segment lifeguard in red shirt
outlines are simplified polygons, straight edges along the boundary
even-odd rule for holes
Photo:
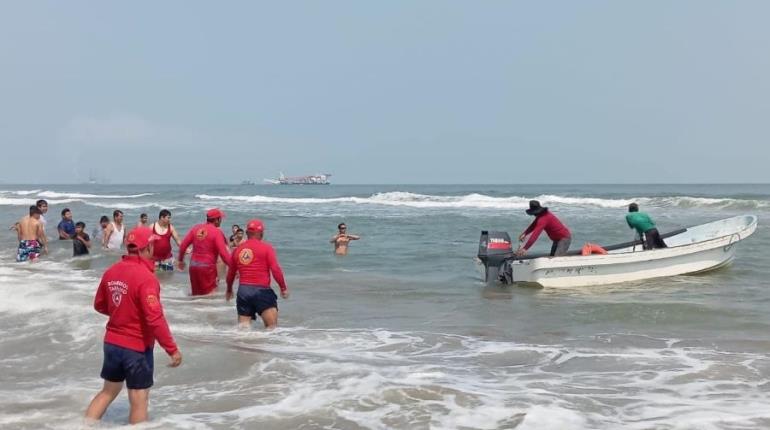
[[[272,245],[262,240],[264,232],[264,224],[257,219],[249,221],[246,228],[247,240],[237,247],[232,254],[232,263],[228,271],[226,279],[227,283],[226,300],[230,300],[233,294],[232,287],[236,274],[240,275],[236,303],[239,326],[245,328],[250,326],[251,320],[256,319],[256,314],[260,316],[266,328],[271,329],[277,326],[278,318],[277,296],[271,287],[271,274],[280,287],[282,299],[288,299],[289,293],[283,273]]]
[[[129,422],[133,424],[147,420],[149,389],[153,384],[153,350],[156,340],[171,358],[171,367],[178,367],[182,361],[182,356],[173,338],[165,318],[160,300],[160,285],[154,274],[153,250],[152,241],[156,238],[148,227],[137,227],[126,236],[128,254],[109,268],[103,275],[94,300],[94,307],[98,312],[109,316],[104,339],[104,358],[101,376],[105,381],[102,389],[92,400],[86,412],[87,420],[99,420],[122,389],[125,380],[130,406]]]
[[[226,265],[230,266],[230,256],[224,234],[219,228],[225,215],[220,209],[214,208],[206,212],[207,223],[194,225],[183,240],[179,247],[178,264],[179,269],[184,271],[185,265],[184,259],[188,246],[193,245],[189,273],[191,284],[192,296],[211,294],[217,288],[217,258],[221,257]]]
[[[529,240],[514,253],[518,256],[523,256],[537,240],[542,231],[544,230],[553,243],[551,249],[550,256],[561,256],[566,254],[571,243],[571,232],[558,218],[549,211],[547,207],[542,207],[537,199],[529,202],[529,209],[525,210],[528,215],[535,216],[535,219],[523,233],[519,237],[519,241],[523,242],[525,238],[529,235]]]

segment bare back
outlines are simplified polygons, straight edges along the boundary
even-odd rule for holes
[[[19,240],[37,240],[42,239],[41,235],[42,229],[42,224],[40,220],[28,215],[22,218],[19,222],[18,228],[19,236]]]

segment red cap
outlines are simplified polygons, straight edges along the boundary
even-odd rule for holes
[[[220,218],[224,219],[225,217],[225,213],[218,208],[213,208],[209,210],[208,210],[206,214],[207,219],[213,219]]]
[[[248,222],[247,227],[247,231],[252,232],[263,232],[264,230],[264,226],[261,220],[257,219],[253,219]]]
[[[147,227],[137,227],[130,231],[129,231],[126,237],[126,245],[133,245],[140,249],[144,249],[152,242],[158,238],[158,236],[154,234],[151,228]]]

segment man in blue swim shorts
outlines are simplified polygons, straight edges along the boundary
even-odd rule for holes
[[[16,229],[19,242],[16,258],[17,262],[34,261],[40,256],[41,252],[47,253],[47,241],[43,229],[43,223],[39,220],[43,212],[36,206],[30,206],[28,215],[24,217],[12,227]]]

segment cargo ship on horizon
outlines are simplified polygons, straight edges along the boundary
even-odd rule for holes
[[[314,175],[287,177],[281,172],[278,179],[265,179],[265,183],[280,185],[330,185],[329,179],[332,175],[328,173]]]

